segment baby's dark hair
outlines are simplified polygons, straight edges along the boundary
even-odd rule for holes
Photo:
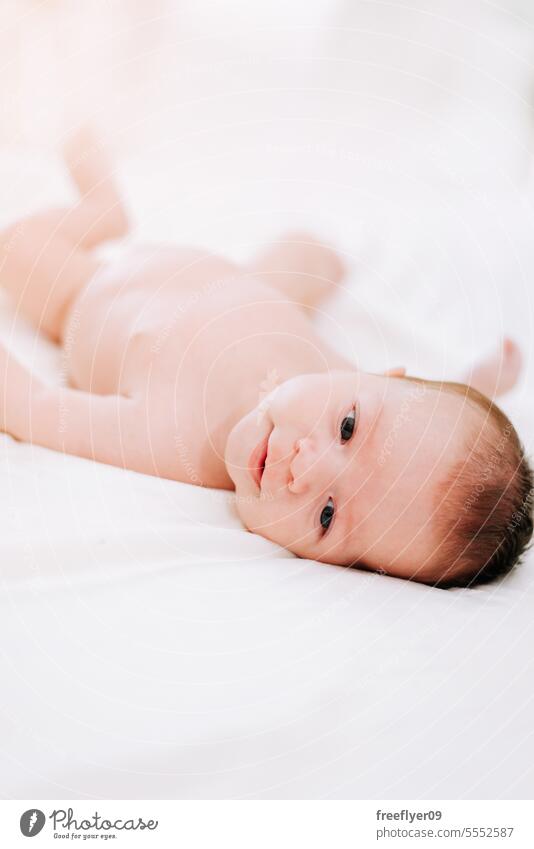
[[[461,396],[469,407],[479,414],[478,423],[472,423],[462,458],[456,462],[445,478],[438,483],[435,498],[435,527],[440,543],[434,557],[434,573],[438,566],[440,577],[432,583],[442,588],[469,587],[489,582],[508,573],[519,560],[527,548],[533,533],[534,475],[514,427],[502,411],[484,395],[466,384],[423,381],[428,388]]]

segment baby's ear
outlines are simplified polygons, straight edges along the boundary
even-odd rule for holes
[[[387,370],[384,373],[385,376],[400,377],[404,377],[406,374],[406,367],[395,367]]]

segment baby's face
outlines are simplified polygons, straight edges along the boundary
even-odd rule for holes
[[[468,414],[463,399],[406,380],[360,372],[337,372],[299,376],[284,383],[233,428],[227,443],[225,462],[236,489],[237,510],[247,528],[288,548],[299,556],[340,564],[361,563],[399,577],[435,581],[429,563],[437,544],[432,525],[436,487],[462,452]]]

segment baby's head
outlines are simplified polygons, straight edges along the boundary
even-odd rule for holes
[[[510,570],[532,536],[532,475],[514,428],[501,411],[481,394],[462,384],[440,383],[399,376],[384,376],[361,372],[339,371],[299,376],[283,383],[235,426],[228,439],[224,461],[236,488],[237,509],[247,528],[285,546],[299,556],[344,565],[351,565],[441,586],[464,586],[485,582]]]

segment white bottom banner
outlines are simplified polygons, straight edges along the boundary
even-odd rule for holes
[[[317,849],[327,846],[350,849],[374,846],[423,847],[534,847],[534,819],[532,802],[523,801],[188,801],[148,800],[18,801],[0,801],[0,845],[8,847],[28,844],[28,840],[35,838],[35,846],[59,846],[68,841],[80,844],[116,846],[121,849],[131,846],[204,848],[267,849],[274,847]]]

